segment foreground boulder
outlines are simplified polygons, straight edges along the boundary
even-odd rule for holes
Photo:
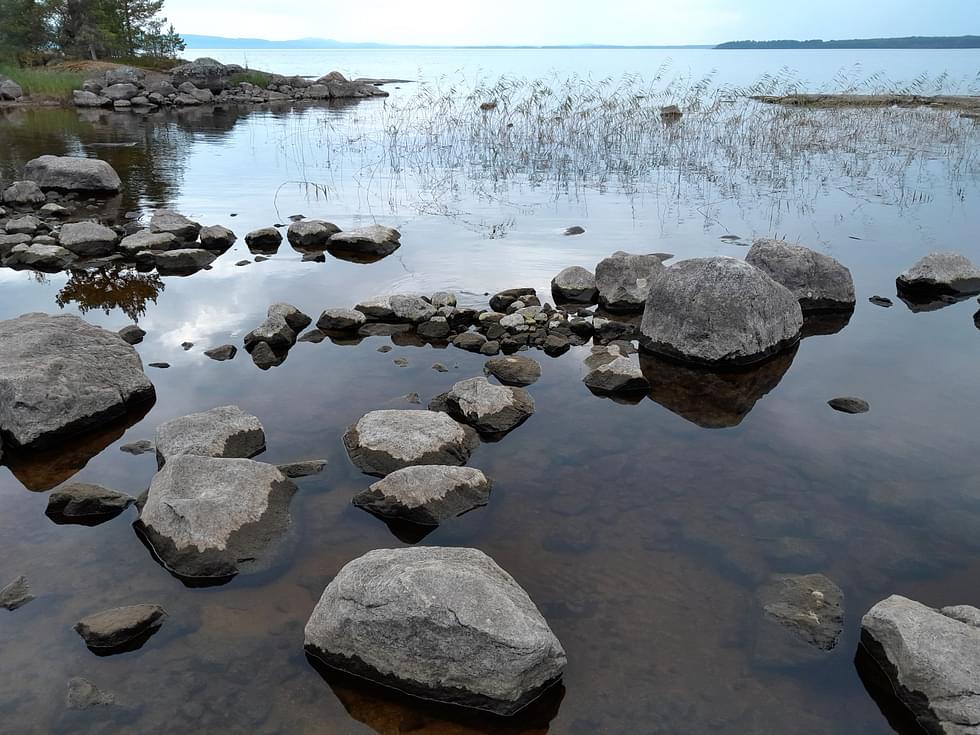
[[[479,442],[477,435],[471,428],[459,423],[444,413],[424,410],[381,410],[368,413],[347,430],[344,437],[344,444],[353,463],[365,474],[384,476],[398,469],[415,465],[464,465]]]
[[[137,649],[161,627],[168,613],[159,605],[149,604],[141,604],[111,609],[85,617],[75,624],[74,629],[84,640],[88,647],[101,655],[105,655]]]
[[[746,262],[764,271],[774,280],[789,289],[799,301],[802,309],[806,311],[853,309],[856,301],[853,280],[849,270],[833,258],[800,245],[769,239],[757,239],[746,256]]]
[[[889,679],[895,696],[908,708],[925,732],[966,735],[976,733],[980,724],[980,696],[977,692],[980,675],[980,610],[967,605],[934,609],[898,595],[893,595],[874,606],[862,619],[861,643]]]
[[[36,182],[42,189],[55,189],[71,191],[93,191],[116,192],[121,188],[120,178],[113,168],[106,162],[91,158],[45,155],[27,162],[25,169],[24,178]]]
[[[372,551],[346,565],[328,585],[305,627],[306,652],[335,668],[422,698],[513,715],[560,679],[566,660],[564,649],[524,590],[491,559],[477,549],[423,547]]]
[[[208,457],[241,458],[251,458],[265,450],[265,436],[263,426],[256,417],[245,412],[237,406],[226,405],[168,420],[157,428],[154,440],[156,449],[158,466],[162,467],[169,459],[179,455],[192,455]]]
[[[980,293],[980,268],[963,255],[950,252],[935,252],[927,255],[897,277],[896,282],[900,290],[970,295],[976,293]]]
[[[225,580],[245,569],[262,569],[270,559],[273,546],[290,526],[288,505],[296,487],[274,466],[247,459],[217,458],[188,455],[171,457],[153,479],[136,528],[164,566],[180,578]]]
[[[124,414],[131,406],[155,397],[153,385],[144,373],[140,359],[134,348],[116,334],[90,324],[75,316],[31,313],[0,322],[0,342],[4,347],[0,354],[0,423],[5,443],[10,442],[19,447],[39,447],[101,426]]]
[[[793,294],[762,271],[745,262],[730,257],[713,257],[685,260],[663,269],[653,277],[641,326],[641,342],[647,350],[685,361],[707,365],[724,364],[742,365],[760,361],[794,344],[799,340],[803,322],[802,309]]]
[[[508,432],[521,424],[534,413],[535,405],[534,400],[528,392],[522,388],[493,385],[485,377],[481,376],[457,382],[445,396],[446,408],[453,418],[468,424],[481,433],[496,434]]]
[[[353,498],[352,504],[383,518],[399,520],[420,525],[435,526],[446,520],[488,503],[492,484],[480,470],[463,467],[429,465],[408,467],[395,471]]]
[[[596,267],[595,278],[599,303],[607,310],[613,312],[626,312],[643,311],[650,288],[650,280],[652,275],[665,269],[659,255],[632,254],[618,251],[611,256],[601,261]]]

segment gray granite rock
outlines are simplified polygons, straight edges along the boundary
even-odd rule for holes
[[[157,428],[154,441],[157,454],[158,466],[162,466],[174,457],[180,455],[192,455],[208,457],[241,458],[251,458],[265,450],[265,436],[263,426],[256,417],[245,412],[237,406],[227,405],[167,420]]]
[[[5,232],[9,235],[28,235],[33,236],[41,228],[42,224],[38,218],[32,215],[26,215],[8,219],[4,226]]]
[[[970,260],[961,254],[950,252],[935,252],[927,255],[897,277],[897,284],[899,289],[969,294],[980,293],[980,269]]]
[[[328,246],[331,236],[340,232],[340,228],[332,223],[320,220],[304,220],[291,223],[287,230],[287,239],[294,248],[315,248],[324,249]]]
[[[498,292],[490,298],[489,303],[492,310],[496,312],[505,313],[516,301],[520,300],[525,306],[539,303],[536,294],[536,289],[529,287],[517,287]]]
[[[180,275],[192,273],[209,266],[218,256],[215,252],[201,248],[181,248],[154,254],[154,262],[158,271],[162,275]]]
[[[257,327],[245,335],[244,344],[247,351],[253,352],[260,343],[264,343],[273,351],[280,354],[287,352],[296,342],[296,331],[291,328],[282,314],[274,314],[269,316]]]
[[[329,665],[416,696],[508,715],[517,712],[559,679],[567,659],[562,646],[523,589],[491,559],[477,549],[422,547],[372,551],[347,564],[326,588],[305,628],[306,651]]]
[[[393,472],[353,498],[353,504],[380,517],[399,520],[420,525],[435,526],[448,519],[488,503],[492,484],[480,470],[465,467],[428,465],[408,467]]]
[[[76,222],[63,224],[59,237],[60,246],[81,257],[97,257],[111,254],[114,250],[119,238],[113,230],[103,225],[93,222]]]
[[[139,95],[139,89],[135,84],[129,83],[116,83],[104,87],[101,91],[101,95],[115,102],[120,101],[128,101]]]
[[[277,251],[283,239],[281,233],[273,227],[265,227],[247,233],[245,237],[246,244],[251,252],[273,252]]]
[[[103,191],[114,192],[119,190],[121,182],[117,173],[107,162],[92,158],[44,155],[28,162],[25,167],[24,177],[35,182],[43,189],[57,189],[75,191]]]
[[[150,231],[157,233],[169,233],[182,243],[191,243],[196,240],[201,229],[200,224],[172,210],[157,210],[150,219]]]
[[[35,597],[30,591],[30,586],[26,577],[22,575],[2,588],[0,588],[0,607],[10,611],[13,611],[31,602]]]
[[[72,102],[76,107],[89,108],[94,108],[111,107],[113,102],[112,100],[97,93],[84,90],[74,90],[72,93]]]
[[[14,101],[19,99],[25,95],[22,87],[18,83],[11,79],[5,77],[0,80],[0,100],[5,100]]]
[[[318,474],[327,466],[328,462],[324,459],[316,459],[280,464],[276,467],[288,478],[299,478],[306,477]]]
[[[140,230],[122,239],[119,244],[119,250],[128,255],[133,256],[144,251],[165,251],[182,249],[182,243],[174,234],[166,232],[154,232],[150,230]]]
[[[274,351],[267,342],[259,342],[251,348],[250,355],[254,364],[262,370],[267,370],[273,367],[280,365],[285,361],[287,354],[285,351],[279,352]]]
[[[534,400],[526,390],[516,387],[492,385],[485,377],[481,376],[457,382],[446,395],[446,403],[447,409],[452,417],[471,426],[481,433],[497,434],[510,431],[520,425],[533,414],[535,406]]]
[[[912,713],[925,732],[949,735],[976,735],[980,730],[980,696],[977,684],[980,678],[980,610],[967,606],[950,607],[937,610],[901,596],[893,595],[873,606],[862,619],[861,641],[865,649],[877,662],[891,682],[895,695]]]
[[[85,483],[68,483],[49,494],[46,512],[49,515],[62,516],[68,518],[80,518],[118,515],[135,501],[132,497],[123,493],[97,485]]]
[[[237,238],[233,231],[226,227],[218,225],[202,227],[199,233],[201,247],[208,250],[219,252],[224,252],[236,242]]]
[[[204,351],[204,355],[215,361],[225,361],[233,359],[237,353],[237,349],[234,345],[227,344],[212,348]]]
[[[378,296],[358,303],[354,308],[364,314],[368,321],[377,322],[384,322],[392,320],[394,316],[389,297],[385,296]]]
[[[856,302],[853,280],[849,270],[834,258],[799,245],[771,239],[756,239],[745,258],[747,262],[767,273],[774,280],[789,289],[799,301],[803,311],[820,310],[843,310],[852,309]]]
[[[400,322],[416,324],[427,321],[436,315],[436,308],[419,296],[402,294],[397,294],[389,297],[389,301],[393,314],[394,319]]]
[[[600,394],[610,394],[643,391],[648,390],[650,386],[641,369],[638,357],[634,355],[628,356],[615,356],[591,369],[582,381],[593,391]]]
[[[854,397],[838,397],[828,400],[828,405],[835,410],[845,413],[854,414],[866,413],[870,410],[870,406],[868,402],[862,399]]]
[[[224,579],[245,571],[267,568],[290,525],[288,506],[296,487],[274,466],[247,459],[206,457],[186,454],[171,457],[152,481],[136,527],[157,557],[173,574],[186,579]]]
[[[471,428],[459,423],[444,413],[424,410],[380,410],[366,414],[347,430],[343,439],[350,458],[361,471],[373,475],[384,476],[398,469],[415,465],[464,465],[479,442],[477,435]]]
[[[279,302],[271,305],[267,311],[267,316],[270,318],[282,317],[290,329],[295,333],[299,333],[312,323],[312,319],[296,307],[290,304]]]
[[[451,328],[447,318],[440,316],[433,316],[432,318],[417,325],[416,332],[419,337],[424,340],[431,341],[444,340],[448,338],[451,332]]]
[[[822,574],[796,575],[781,574],[773,576],[757,590],[756,595],[761,614],[757,627],[753,656],[756,663],[773,667],[792,666],[820,660],[837,645],[844,623],[843,594],[838,586]]]
[[[556,301],[591,304],[596,302],[598,298],[598,293],[595,274],[579,266],[572,266],[564,269],[552,279],[551,288]]]
[[[317,328],[326,331],[351,331],[356,330],[366,323],[366,316],[361,311],[341,308],[332,308],[323,311],[316,324]]]
[[[541,377],[541,367],[536,361],[529,357],[514,355],[491,358],[484,364],[484,373],[495,376],[502,384],[519,387],[523,387],[534,383]]]
[[[366,227],[340,232],[331,236],[329,244],[331,248],[361,255],[382,257],[390,254],[400,247],[400,234],[398,230],[380,225],[373,225]]]
[[[83,618],[74,625],[74,629],[83,639],[89,648],[104,655],[110,653],[127,650],[133,645],[140,643],[153,634],[161,627],[168,614],[160,605],[150,604],[140,604],[106,610]]]
[[[124,327],[118,331],[118,335],[126,342],[131,345],[140,344],[147,333],[135,323]]]
[[[661,259],[656,255],[632,254],[618,251],[611,256],[603,260],[596,266],[595,277],[598,299],[603,308],[613,312],[631,312],[643,310],[649,293],[652,275],[664,269]]]
[[[27,207],[45,204],[46,199],[44,193],[36,183],[32,181],[15,181],[3,191],[2,198],[4,204]]]
[[[99,427],[123,414],[130,406],[154,398],[154,388],[142,369],[140,358],[133,348],[116,334],[90,324],[74,316],[31,313],[0,322],[0,382],[0,428],[4,433],[4,440],[23,447],[49,445],[66,437]]]
[[[801,307],[793,294],[762,271],[743,261],[727,257],[714,257],[684,260],[665,268],[653,276],[641,327],[641,342],[646,349],[680,360],[702,364],[748,364],[762,360],[794,344],[799,340],[803,321]]]
[[[4,266],[15,268],[28,268],[44,272],[58,272],[66,269],[77,260],[77,256],[64,248],[56,245],[38,244],[20,244],[13,247],[3,261]]]

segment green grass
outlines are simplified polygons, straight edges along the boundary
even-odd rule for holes
[[[30,68],[23,68],[10,64],[0,64],[0,75],[6,76],[18,83],[23,89],[25,94],[36,97],[49,97],[61,99],[70,99],[73,90],[81,88],[81,84],[87,77],[86,73],[48,70],[42,67]]]
[[[230,77],[230,85],[236,85],[243,82],[247,82],[259,87],[263,88],[267,87],[271,79],[271,75],[267,73],[256,71],[246,71],[241,73],[235,74]]]

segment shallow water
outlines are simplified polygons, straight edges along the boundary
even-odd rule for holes
[[[0,122],[0,173],[5,181],[40,153],[74,152],[103,157],[117,168],[127,189],[96,213],[114,221],[166,205],[206,224],[229,225],[241,240],[207,272],[130,284],[106,311],[98,302],[103,286],[0,270],[0,317],[63,309],[115,330],[137,318],[148,336],[137,348],[145,363],[167,361],[171,369],[148,369],[158,400],[145,416],[93,438],[78,453],[0,469],[0,584],[25,573],[38,599],[16,612],[0,614],[0,715],[10,732],[589,733],[892,733],[854,666],[861,614],[882,597],[897,592],[935,605],[980,604],[976,441],[980,412],[975,373],[980,351],[974,300],[915,314],[895,297],[894,276],[928,251],[950,248],[980,260],[976,129],[950,115],[965,137],[903,167],[910,153],[892,144],[839,166],[808,159],[799,180],[770,180],[732,165],[726,182],[671,170],[626,183],[585,175],[575,187],[545,176],[483,177],[484,164],[433,172],[428,159],[393,168],[371,139],[392,100],[339,107],[197,111],[145,117],[68,111],[5,111]],[[483,357],[459,350],[414,346],[406,339],[368,338],[355,345],[297,343],[283,365],[263,373],[243,354],[222,364],[203,357],[204,348],[240,341],[275,301],[288,301],[311,315],[381,293],[455,290],[463,303],[485,306],[488,292],[531,285],[547,296],[550,278],[565,265],[593,265],[614,250],[743,256],[746,248],[720,238],[733,233],[742,237],[781,235],[833,254],[852,270],[858,294],[857,310],[840,332],[805,338],[797,350],[749,373],[711,378],[647,360],[652,395],[633,406],[595,397],[581,383],[586,346],[554,360],[536,351],[544,376],[529,389],[538,404],[534,416],[500,442],[482,444],[470,461],[495,481],[490,505],[444,524],[419,543],[480,547],[516,578],[538,605],[569,653],[563,688],[515,723],[455,719],[363,686],[321,677],[302,654],[303,626],[323,588],[344,563],[371,549],[404,545],[381,521],[351,506],[350,498],[373,481],[352,467],[340,441],[345,428],[373,408],[412,407],[404,396],[415,391],[425,400],[482,371]],[[269,463],[321,457],[331,462],[323,474],[299,481],[285,553],[272,568],[217,587],[189,589],[155,562],[133,531],[134,509],[98,527],[55,525],[45,516],[46,490],[71,476],[138,495],[156,470],[153,455],[129,456],[119,445],[151,436],[163,419],[227,403],[237,403],[266,426]],[[764,666],[755,648],[756,588],[771,572],[823,572],[845,590],[845,633],[824,660],[793,667]],[[242,267],[244,233],[300,213],[350,227],[377,221],[402,230],[402,249],[375,264],[305,262],[285,244],[271,260]],[[105,608],[144,602],[163,604],[171,618],[139,651],[107,658],[93,656],[70,627],[80,617]],[[123,709],[70,714],[64,707],[66,681],[82,675],[121,698]],[[824,401],[838,395],[861,395],[873,408],[862,417],[835,413]],[[895,299],[890,310],[866,302],[875,293]],[[559,234],[569,224],[586,228],[578,238]]]

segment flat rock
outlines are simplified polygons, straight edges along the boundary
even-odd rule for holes
[[[980,293],[980,269],[970,260],[961,254],[950,252],[935,252],[927,255],[897,277],[896,282],[899,290],[962,294]]]
[[[517,427],[533,414],[535,406],[534,400],[526,390],[516,387],[492,385],[485,377],[481,376],[457,382],[446,396],[447,409],[452,417],[466,423],[482,433],[495,434],[507,432]]]
[[[36,217],[32,215],[26,215],[9,219],[4,225],[4,229],[7,234],[14,235],[26,235],[33,236],[42,226],[41,221]]]
[[[97,485],[85,483],[70,483],[60,487],[48,495],[47,515],[69,518],[82,518],[118,515],[135,501],[132,497],[114,490]]]
[[[772,239],[756,239],[746,256],[746,262],[764,271],[774,280],[789,289],[799,301],[803,311],[852,309],[856,302],[853,280],[849,270],[833,258],[800,245]]]
[[[644,309],[650,288],[651,276],[665,269],[658,255],[632,254],[619,251],[596,265],[595,278],[599,304],[610,312],[636,312]]]
[[[561,645],[523,589],[491,559],[477,549],[422,547],[374,550],[347,564],[328,585],[305,627],[306,651],[331,666],[426,699],[478,708],[504,715],[514,714],[559,680],[567,658]]]
[[[157,454],[158,466],[162,466],[173,457],[180,455],[193,455],[206,457],[251,458],[265,450],[265,436],[263,426],[256,417],[245,412],[237,406],[226,405],[168,420],[157,428],[154,442]]]
[[[380,410],[367,413],[346,431],[344,438],[344,444],[352,461],[363,473],[384,476],[398,469],[415,465],[462,465],[467,462],[472,451],[479,443],[477,435],[471,428],[459,423],[444,413],[424,410]]]
[[[661,270],[653,277],[641,326],[641,342],[646,349],[680,360],[702,364],[725,364],[742,365],[760,361],[798,342],[803,324],[802,310],[794,295],[762,271],[743,261],[727,257],[686,259]]]
[[[227,344],[212,348],[204,351],[204,355],[215,361],[225,361],[233,359],[237,353],[237,348],[233,345]]]
[[[150,222],[150,230],[155,233],[165,233],[173,235],[177,240],[183,243],[191,243],[196,240],[201,229],[201,225],[185,216],[171,210],[157,210],[152,216]]]
[[[492,358],[484,363],[484,372],[495,377],[502,383],[510,386],[523,387],[534,383],[541,377],[541,367],[534,359],[523,356],[512,355]]]
[[[116,697],[113,693],[104,691],[88,680],[82,677],[72,677],[67,684],[66,707],[73,710],[83,710],[116,704]]]
[[[598,300],[598,293],[595,274],[580,266],[572,266],[564,269],[552,279],[551,285],[556,301],[591,304]]]
[[[372,225],[370,226],[336,233],[331,236],[329,244],[331,248],[363,255],[383,257],[389,255],[400,247],[400,234],[398,230],[380,225]]]
[[[144,251],[165,251],[181,249],[182,245],[174,234],[169,232],[154,232],[148,229],[138,231],[122,239],[119,244],[119,250],[128,255],[133,256]]]
[[[618,356],[595,367],[582,380],[591,391],[601,394],[609,394],[642,391],[648,390],[650,386],[641,369],[638,357],[634,355],[628,356]]]
[[[420,525],[435,526],[448,519],[457,516],[488,503],[492,484],[480,470],[464,467],[429,465],[408,467],[395,471],[353,498],[353,504],[380,517],[399,520]]]
[[[227,579],[242,571],[266,568],[274,556],[274,548],[290,527],[288,504],[296,488],[275,466],[246,459],[208,457],[185,454],[170,458],[152,481],[136,527],[156,556],[171,572],[183,579]]]
[[[980,696],[977,692],[977,682],[980,678],[980,611],[970,606],[947,607],[937,610],[901,596],[893,595],[873,606],[862,619],[861,644],[875,660],[891,682],[893,694],[908,708],[925,732],[954,735],[976,735],[980,730]]]
[[[0,342],[5,348],[0,354],[0,392],[5,398],[0,404],[0,426],[4,434],[4,441],[23,447],[37,447],[102,426],[125,413],[132,406],[155,397],[154,387],[145,374],[135,349],[116,334],[90,324],[75,316],[31,313],[0,322]]]
[[[30,587],[26,576],[20,576],[0,590],[0,607],[10,611],[16,610],[32,601],[35,597],[30,591]]]
[[[85,617],[74,625],[74,629],[83,639],[90,649],[105,654],[130,650],[133,646],[138,647],[161,627],[168,613],[159,605],[151,604],[141,604],[111,609]]]
[[[324,459],[317,459],[281,464],[277,465],[278,469],[288,478],[300,478],[319,474],[327,466],[328,461]]]
[[[472,352],[480,352],[483,346],[487,341],[486,337],[478,333],[469,331],[459,334],[453,338],[452,343],[457,348]]]
[[[829,400],[828,405],[835,410],[845,413],[854,414],[866,413],[870,410],[870,406],[868,402],[862,399],[854,397],[838,397]]]
[[[789,666],[820,660],[837,645],[844,623],[843,594],[839,587],[822,574],[796,575],[774,575],[757,590],[756,597],[762,615],[756,630],[754,657],[756,663],[772,666]]]
[[[59,237],[60,246],[81,257],[97,257],[111,254],[115,249],[119,236],[111,229],[103,225],[93,222],[75,222],[63,224]]]
[[[44,272],[58,272],[66,269],[77,260],[77,256],[66,249],[56,245],[44,244],[20,244],[14,246],[3,261],[4,266],[15,268],[27,268]]]
[[[114,192],[120,190],[121,182],[119,176],[109,164],[103,161],[91,158],[44,155],[28,162],[25,167],[24,177],[35,182],[43,189],[56,189],[74,191],[103,191]]]

